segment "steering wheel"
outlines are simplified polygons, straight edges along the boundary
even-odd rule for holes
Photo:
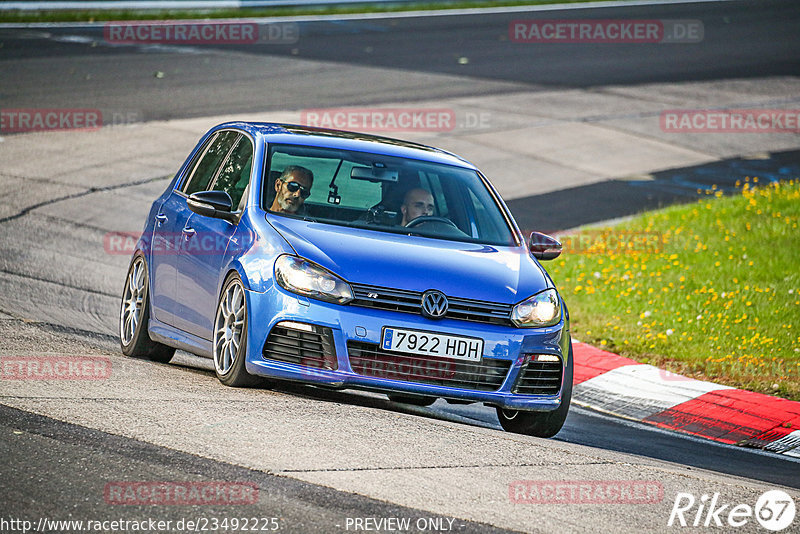
[[[452,221],[448,219],[443,217],[433,216],[420,216],[408,222],[405,226],[407,228],[413,228],[422,224],[433,222],[437,222],[446,224],[454,228],[459,229]]]

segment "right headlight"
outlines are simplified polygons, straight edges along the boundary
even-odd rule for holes
[[[347,303],[353,299],[352,290],[347,282],[317,264],[305,259],[296,256],[282,255],[275,262],[275,279],[280,286],[291,292],[316,299],[342,304]]]
[[[560,299],[556,290],[552,288],[538,293],[514,306],[511,317],[512,322],[518,327],[526,328],[539,327],[546,327],[555,325],[560,321],[561,315]]]

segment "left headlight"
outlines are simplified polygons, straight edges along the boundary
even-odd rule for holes
[[[312,298],[335,303],[344,304],[353,300],[353,293],[348,283],[324,268],[308,260],[295,256],[283,255],[276,260],[274,269],[275,279],[281,287],[291,292]]]
[[[511,317],[512,322],[518,327],[543,327],[552,326],[558,323],[561,317],[561,308],[559,295],[555,289],[547,289],[521,302],[514,306]]]

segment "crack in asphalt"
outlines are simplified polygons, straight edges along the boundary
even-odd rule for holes
[[[98,295],[111,298],[118,298],[119,295],[109,293],[94,289],[79,287],[66,283],[38,277],[34,275],[27,274],[11,271],[4,269],[0,269],[0,274],[4,274],[21,277],[26,279],[53,284],[66,288]]]
[[[69,225],[78,228],[89,230],[104,235],[114,231],[107,228],[104,228],[86,223],[74,221],[69,219],[53,215],[45,214],[41,214],[40,217],[44,219],[62,224]]]
[[[113,185],[100,187],[93,187],[83,191],[40,202],[26,207],[15,214],[0,218],[0,225],[20,218],[37,209],[67,200],[84,197],[96,193],[116,190],[171,179],[171,174]],[[118,298],[118,294],[113,294],[92,288],[80,287],[64,282],[0,268],[0,273],[67,288],[80,292],[87,293],[109,298]],[[71,328],[53,323],[42,322],[29,319],[5,310],[0,310],[10,316],[28,323],[45,325],[54,330],[60,328],[65,331],[81,335],[114,337],[105,333]],[[94,231],[102,231],[102,229],[81,223],[61,219],[78,227],[85,227]],[[53,218],[58,220],[57,216]]]
[[[422,466],[371,467],[357,468],[321,469],[285,469],[276,472],[283,473],[346,472],[382,471],[444,469],[511,467],[543,467],[551,465],[564,466],[612,465],[621,463],[612,461],[596,461],[592,462],[560,462],[551,464],[545,463],[507,463],[485,464],[465,464]]]
[[[63,201],[82,197],[99,192],[105,192],[123,188],[136,186],[172,178],[172,175],[167,175],[121,184],[117,184],[108,186],[96,187],[92,187],[84,191],[64,196],[34,204],[23,209],[16,214],[0,218],[0,224],[15,220],[24,216],[34,210]]]
[[[0,177],[8,178],[39,183],[53,185],[80,188],[91,187],[85,184],[77,184],[73,181],[60,181],[56,179],[21,175],[0,171]],[[64,176],[68,176],[72,173],[70,172],[62,174]],[[92,168],[97,166],[91,166],[87,168]]]

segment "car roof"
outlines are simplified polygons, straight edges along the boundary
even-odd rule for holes
[[[356,132],[312,127],[300,125],[277,123],[239,121],[220,124],[212,130],[234,128],[244,130],[254,137],[261,137],[268,143],[301,145],[341,149],[414,159],[458,166],[478,170],[474,165],[457,155],[434,147],[402,140]]]

